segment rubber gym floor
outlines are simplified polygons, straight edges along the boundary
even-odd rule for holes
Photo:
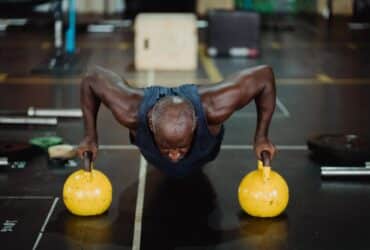
[[[277,108],[271,125],[270,137],[279,151],[271,166],[284,176],[290,186],[290,202],[284,214],[275,219],[255,219],[241,212],[237,199],[237,188],[242,177],[257,166],[251,145],[256,123],[254,103],[235,113],[226,124],[226,132],[221,151],[217,159],[206,166],[201,174],[180,180],[170,179],[145,162],[136,148],[129,143],[127,130],[119,126],[107,109],[102,106],[98,120],[100,151],[95,167],[106,173],[113,185],[113,203],[108,212],[101,216],[90,218],[77,217],[68,213],[60,196],[65,178],[77,168],[49,169],[45,156],[36,156],[22,169],[0,172],[0,249],[134,249],[188,250],[203,249],[266,249],[270,250],[291,249],[358,249],[369,249],[368,228],[370,221],[370,187],[367,181],[327,181],[320,178],[320,165],[311,160],[306,145],[308,135],[319,133],[365,133],[369,131],[370,119],[370,51],[368,30],[350,30],[345,19],[334,19],[330,24],[320,18],[294,20],[294,30],[263,29],[261,43],[261,57],[257,59],[234,58],[208,58],[200,45],[198,70],[191,72],[135,71],[133,65],[133,35],[131,29],[120,29],[110,34],[78,32],[77,48],[85,66],[100,65],[119,73],[133,85],[194,83],[209,84],[236,71],[261,64],[270,64],[275,72],[277,88]],[[0,110],[21,110],[31,106],[47,108],[79,108],[79,84],[82,76],[47,76],[32,74],[31,70],[44,61],[52,51],[52,34],[40,29],[18,29],[0,33]],[[59,120],[58,126],[0,126],[1,139],[26,140],[38,136],[53,135],[62,136],[67,143],[77,145],[83,136],[82,120]]]

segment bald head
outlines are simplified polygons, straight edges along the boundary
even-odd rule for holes
[[[194,108],[191,102],[179,96],[168,96],[159,100],[154,106],[151,112],[150,119],[150,126],[159,149],[167,155],[164,151],[168,149],[174,149],[186,148],[186,152],[189,150],[195,129],[196,125],[196,117]]]
[[[152,124],[154,133],[159,133],[172,134],[176,135],[184,133],[187,128],[191,128],[191,132],[195,129],[195,125],[196,121],[195,112],[192,104],[187,100],[183,98],[176,96],[170,96],[160,99],[154,106],[152,112]]]

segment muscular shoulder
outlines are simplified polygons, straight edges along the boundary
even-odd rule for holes
[[[207,120],[208,124],[211,126],[219,125],[223,123],[227,119],[228,119],[235,109],[236,105],[233,103],[238,102],[240,93],[236,86],[225,86],[221,89],[217,88],[213,88],[199,92],[202,104]]]
[[[273,76],[271,68],[264,65],[237,72],[219,83],[208,86],[203,86],[198,88],[198,92],[202,101],[202,104],[207,116],[207,119],[210,124],[218,124],[222,123],[231,116],[233,112],[241,108],[246,105],[261,92],[266,85],[266,82],[272,82]]]
[[[107,108],[111,110],[116,119],[123,125],[129,128],[135,128],[138,120],[138,110],[143,97],[143,90],[129,86],[125,80],[117,74],[109,70],[97,66],[90,70],[88,72],[85,77],[81,86],[83,88],[92,90],[95,97],[99,99]]]

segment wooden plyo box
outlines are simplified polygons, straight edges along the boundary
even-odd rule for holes
[[[353,4],[354,0],[332,0],[332,14],[335,15],[342,15],[351,16],[353,13]],[[319,13],[325,15],[329,11],[328,9],[327,0],[318,0],[317,3],[317,9]]]
[[[197,66],[197,60],[198,38],[197,33],[196,18],[194,14],[160,13],[146,13],[137,15],[135,22],[135,66],[137,70],[194,70]]]
[[[195,3],[197,3],[196,7],[196,11],[199,16],[204,16],[206,15],[208,11],[217,9],[228,10],[234,10],[235,6],[234,0],[199,0]]]

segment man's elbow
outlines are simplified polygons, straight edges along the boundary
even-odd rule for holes
[[[81,89],[93,87],[97,82],[98,76],[95,72],[89,72],[82,78],[81,83]]]
[[[248,79],[253,78],[258,80],[267,79],[274,81],[274,73],[272,67],[268,65],[261,65],[241,71],[238,75],[239,77],[237,78]]]
[[[80,95],[81,101],[86,100],[87,97],[88,99],[91,95],[95,95],[96,92],[98,88],[97,88],[96,84],[98,83],[97,78],[97,76],[93,74],[94,75],[87,75],[82,78],[80,85]]]
[[[267,65],[262,65],[260,69],[260,75],[263,80],[264,83],[271,86],[274,88],[275,88],[275,79],[273,70],[271,66]]]
[[[100,66],[96,65],[92,65],[88,67],[85,73],[85,77],[92,76],[97,76],[102,74],[103,71],[104,73],[104,68]]]
[[[262,72],[262,74],[273,78],[274,76],[273,68],[269,65],[261,65],[259,69],[260,72]]]

